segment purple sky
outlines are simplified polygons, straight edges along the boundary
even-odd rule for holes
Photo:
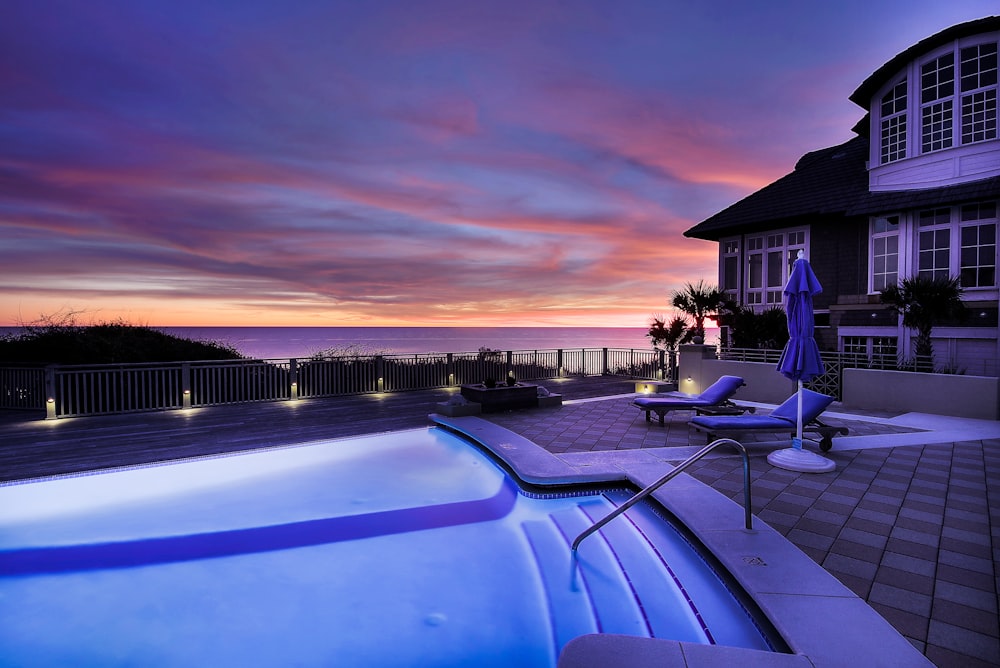
[[[996,1],[852,0],[837,3],[649,0],[407,1],[7,0],[0,5],[0,325],[15,325],[60,313],[81,312],[83,321],[125,320],[148,325],[533,325],[646,326],[650,314],[666,312],[670,293],[688,281],[716,281],[716,244],[682,238],[683,231],[789,171],[803,153],[845,141],[863,112],[846,98],[872,71],[914,42],[956,23],[996,13]]]

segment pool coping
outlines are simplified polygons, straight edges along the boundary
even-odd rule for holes
[[[639,667],[731,666],[738,662],[745,668],[769,666],[838,667],[853,665],[934,667],[929,660],[864,601],[783,536],[755,516],[752,531],[744,528],[744,507],[683,472],[651,496],[684,524],[731,574],[763,612],[791,650],[792,654],[665,640],[603,634],[583,635],[569,642],[559,657],[559,668],[594,668],[612,664]],[[427,417],[434,424],[466,436],[501,460],[523,481],[537,486],[629,481],[641,489],[675,468],[652,450],[600,451],[556,455],[506,428],[474,416],[450,417],[432,414]]]

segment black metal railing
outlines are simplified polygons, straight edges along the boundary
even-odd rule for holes
[[[676,356],[661,351],[597,348],[358,356],[277,360],[200,361],[154,364],[85,365],[33,367],[0,367],[0,408],[44,409],[49,418],[107,414],[318,397],[440,388],[483,382],[491,378],[502,384],[510,374],[518,380],[533,381],[571,376],[608,375],[644,379],[675,379]]]

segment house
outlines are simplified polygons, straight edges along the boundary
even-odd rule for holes
[[[997,229],[1000,200],[1000,145],[997,114],[1000,15],[954,25],[908,48],[877,69],[848,98],[867,112],[852,130],[856,136],[845,143],[803,155],[792,172],[686,231],[685,236],[719,243],[719,285],[739,303],[759,310],[782,304],[782,290],[798,250],[803,250],[825,289],[815,298],[817,339],[822,349],[858,353],[910,356],[910,333],[880,301],[879,290],[911,275],[960,276],[967,316],[934,328],[935,364],[982,375],[1000,375],[998,254]]]

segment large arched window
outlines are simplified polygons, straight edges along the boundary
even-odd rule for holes
[[[879,164],[884,165],[907,158],[998,139],[997,99],[998,95],[998,43],[994,37],[986,41],[964,40],[935,52],[905,68],[902,78],[890,86],[878,99]],[[908,132],[910,127],[915,128],[912,138]]]

